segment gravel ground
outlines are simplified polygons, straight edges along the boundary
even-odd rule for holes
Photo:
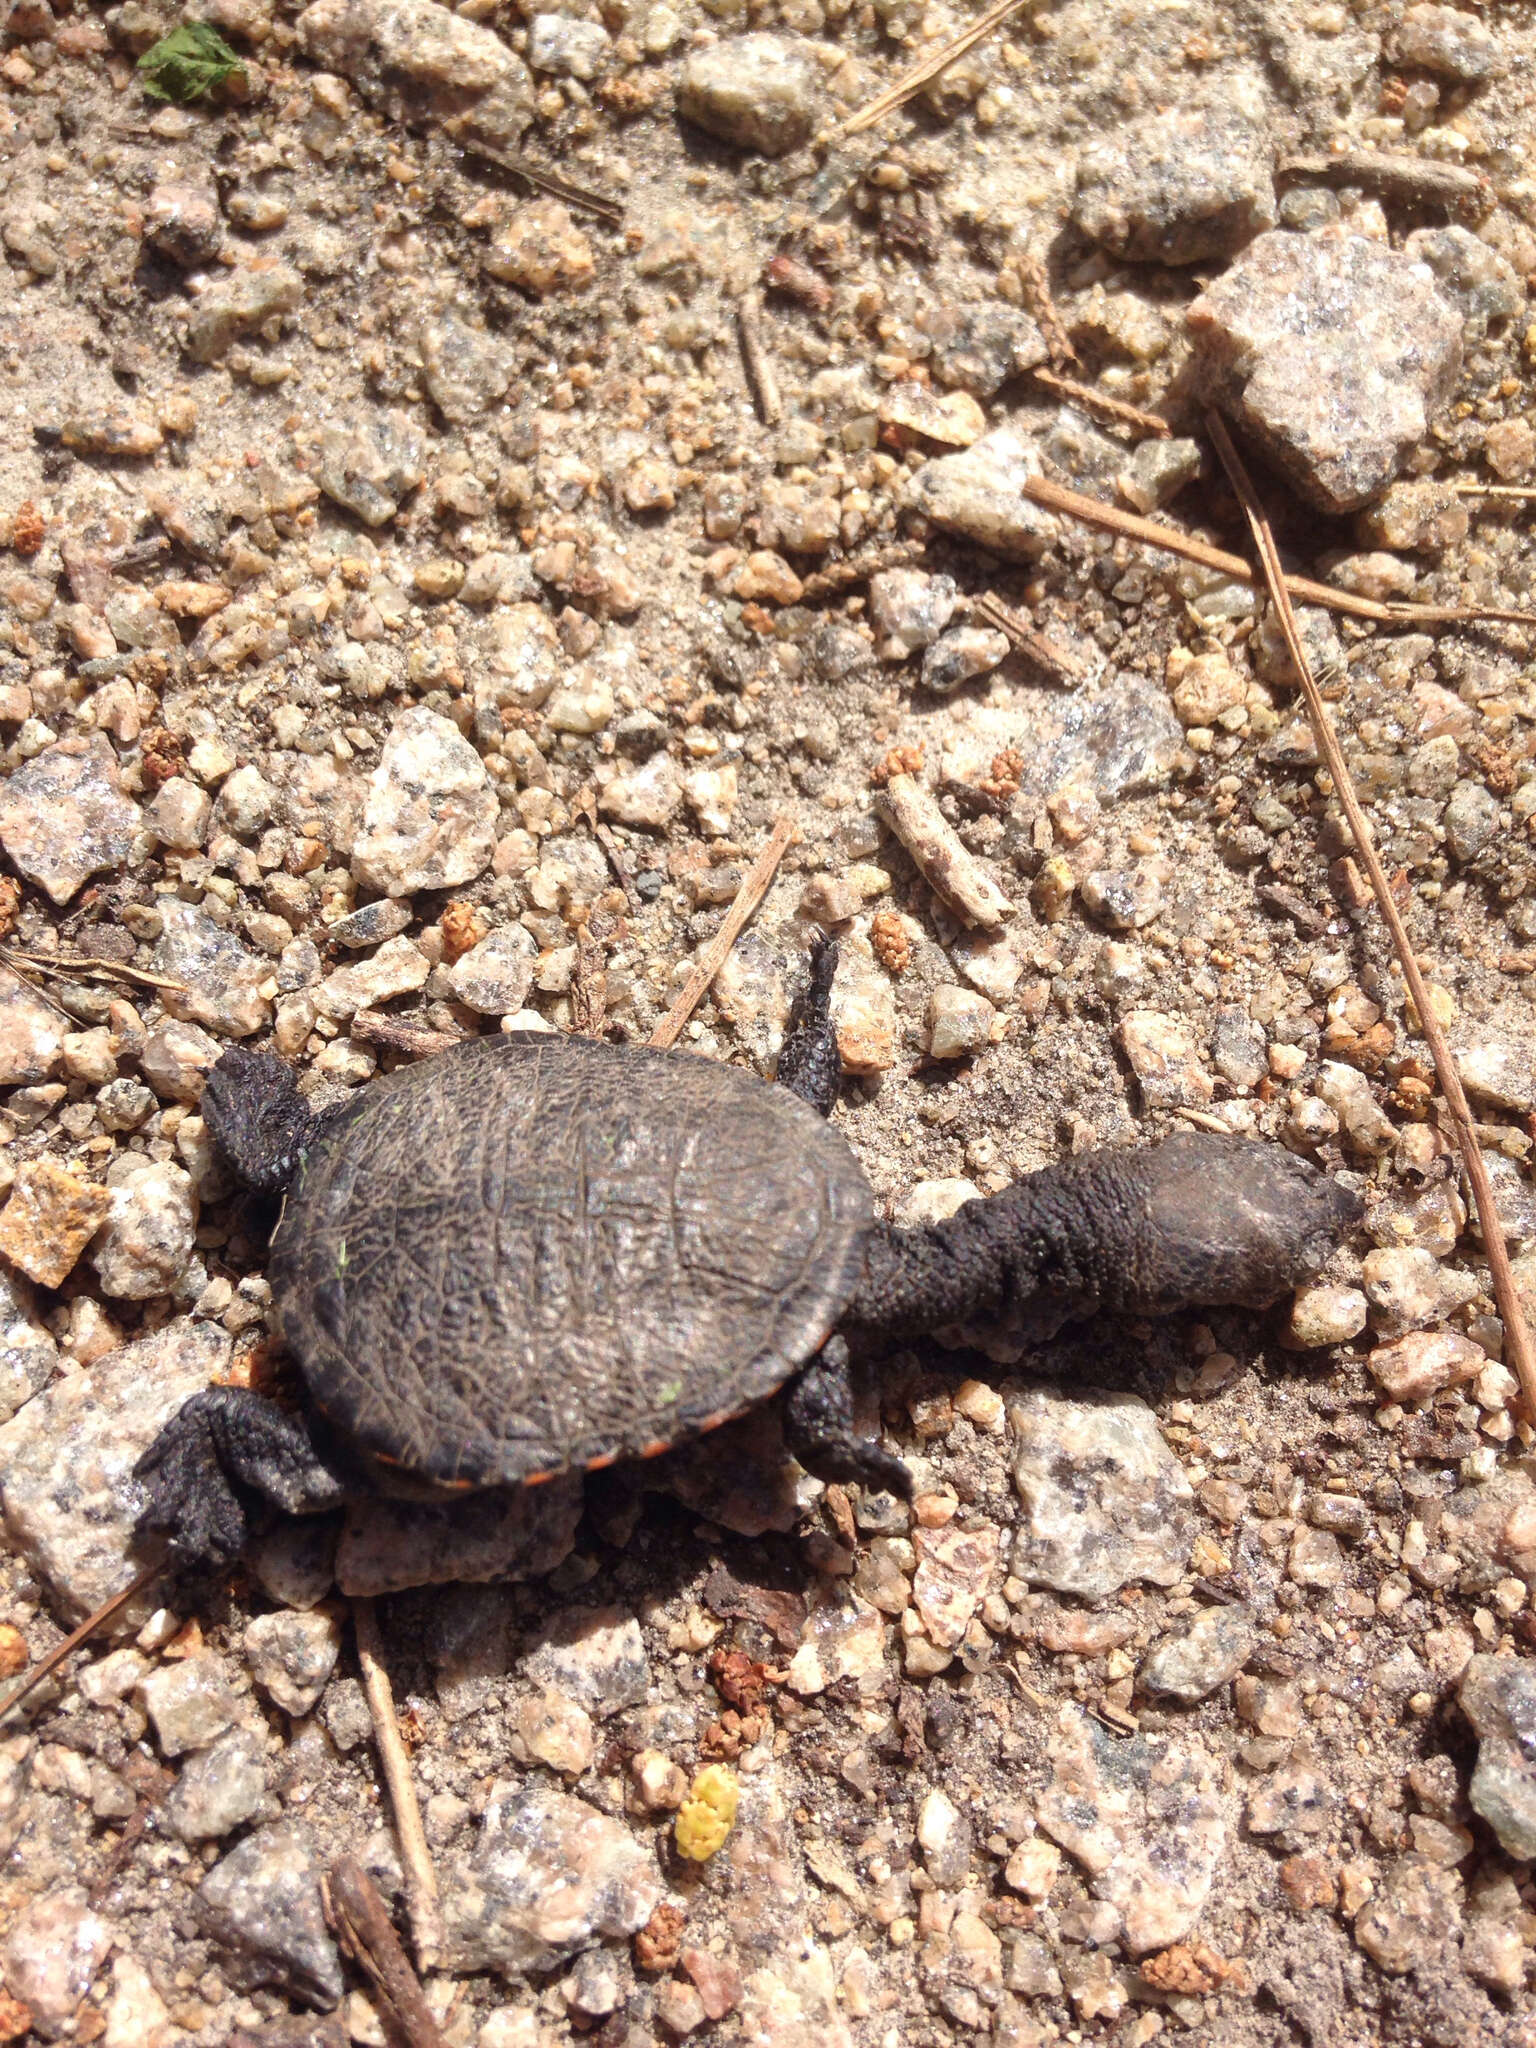
[[[1069,1153],[1201,1124],[1291,1146],[1364,1191],[1367,1221],[1314,1285],[1270,1314],[968,1331],[867,1363],[867,1416],[918,1477],[915,1506],[806,1481],[762,1417],[624,1478],[454,1509],[379,1506],[272,1531],[227,1583],[149,1592],[0,1731],[0,2035],[139,2048],[386,2041],[323,1923],[318,1875],[347,1849],[396,1903],[403,1883],[349,1627],[349,1596],[374,1593],[448,1923],[428,1994],[451,2048],[873,2043],[1536,2044],[1536,1465],[1430,1067],[1263,607],[1239,580],[1042,510],[1021,491],[1038,474],[1235,549],[1243,533],[1200,430],[1216,402],[1253,450],[1290,561],[1357,603],[1302,622],[1482,1128],[1522,1286],[1536,1309],[1535,714],[1527,628],[1371,621],[1359,601],[1536,607],[1525,502],[1454,487],[1536,483],[1532,10],[1326,0],[1030,8],[907,108],[849,139],[838,124],[963,21],[896,1],[573,0],[569,16],[415,0],[203,0],[243,67],[189,106],[149,98],[135,61],[182,18],[153,0],[94,10],[10,0],[1,57],[0,916],[24,966],[0,968],[5,1206],[0,1211],[0,1670],[15,1672],[132,1575],[133,1456],[209,1378],[287,1385],[262,1271],[269,1212],[232,1189],[198,1115],[203,1079],[226,1042],[276,1046],[317,1101],[497,1023],[648,1037],[781,816],[796,833],[762,908],[683,1035],[688,1051],[770,1070],[813,936],[836,930],[844,1129],[889,1216],[932,1219]],[[1049,366],[1174,426],[1161,440],[1037,382]],[[1053,643],[1053,669],[972,606],[991,593]],[[623,213],[520,182],[516,152]]]

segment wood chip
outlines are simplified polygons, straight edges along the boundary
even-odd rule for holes
[[[343,1950],[370,1981],[377,1996],[411,2048],[444,2048],[443,2036],[390,1921],[381,1896],[366,1872],[352,1857],[342,1857],[333,1864],[321,1883],[326,1917]]]
[[[944,817],[929,789],[909,773],[892,774],[876,805],[936,895],[967,926],[994,929],[1014,914],[1014,906],[969,852]]]
[[[778,425],[783,415],[782,401],[771,360],[762,332],[760,297],[754,292],[745,294],[737,303],[737,323],[743,358],[762,420],[768,425]]]
[[[1039,632],[994,593],[984,593],[971,601],[972,612],[1005,633],[1016,648],[1063,684],[1074,685],[1086,680],[1090,665],[1076,654],[1061,647]]]
[[[1283,182],[1319,182],[1334,186],[1354,186],[1374,196],[1407,205],[1443,206],[1456,210],[1487,211],[1495,198],[1490,184],[1476,172],[1457,164],[1402,154],[1355,149],[1340,155],[1297,156],[1281,163],[1276,176]]]

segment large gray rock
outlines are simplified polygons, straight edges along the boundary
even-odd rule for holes
[[[0,1265],[0,1421],[6,1420],[49,1381],[58,1362],[56,1341],[36,1316],[34,1295],[26,1280]]]
[[[91,875],[116,868],[127,859],[141,818],[138,807],[123,793],[115,753],[104,733],[73,735],[47,748],[16,770],[0,790],[0,843],[19,872],[46,892],[57,906],[67,903]]]
[[[1460,1681],[1459,1701],[1479,1740],[1479,1753],[1469,1792],[1472,1807],[1489,1823],[1509,1856],[1536,1859],[1536,1665],[1526,1658],[1479,1654],[1470,1659]]]
[[[231,1970],[245,1985],[276,1984],[319,2010],[329,2010],[339,2002],[344,1986],[340,1957],[326,1929],[320,1890],[324,1862],[309,1830],[288,1822],[261,1828],[244,1840],[209,1872],[196,1893],[197,1917],[207,1933],[231,1952]]]
[[[26,1905],[12,1923],[0,1947],[6,1989],[29,2009],[34,2029],[47,2040],[74,2032],[74,2018],[116,1936],[113,1924],[91,1909],[84,1889],[72,1886],[50,1892]]]
[[[503,147],[513,144],[532,115],[532,86],[526,67],[488,26],[427,0],[317,0],[301,14],[296,26],[300,46],[314,62],[353,80],[369,93],[387,89],[404,94],[408,104],[456,129]]]
[[[0,983],[0,1086],[24,1086],[48,1080],[56,1073],[61,1063],[64,1037],[71,1029],[71,1019],[12,971]]]
[[[1119,257],[1178,266],[1231,255],[1276,222],[1270,147],[1264,126],[1234,108],[1220,106],[1171,108],[1118,127],[1086,150],[1079,164],[1074,222],[1082,232]]]
[[[693,51],[684,63],[677,90],[678,112],[708,133],[740,147],[776,157],[801,146],[812,134],[817,114],[817,73],[803,44],[768,34],[749,34]]]
[[[458,886],[473,880],[490,865],[499,807],[483,762],[454,724],[434,711],[417,707],[402,714],[392,728],[370,782],[361,831],[353,850],[353,872],[362,885],[399,898],[419,890]]]
[[[1071,1854],[1087,1873],[1091,1892],[1119,1909],[1126,1948],[1137,1956],[1187,1937],[1210,1891],[1226,1841],[1218,1763],[1200,1742],[1114,1736],[1074,1705],[1061,1710],[1051,1744],[1052,1781],[1036,1805],[1040,1827]]]
[[[906,506],[934,524],[1010,560],[1032,560],[1041,556],[1061,530],[1055,514],[1032,503],[1021,491],[1026,479],[1042,474],[1042,461],[1033,445],[1011,429],[998,429],[960,451],[924,464],[911,479],[905,495]]]
[[[256,1815],[264,1803],[266,1774],[263,1741],[251,1730],[239,1726],[228,1731],[207,1748],[189,1759],[162,1807],[162,1823],[177,1839],[190,1843],[221,1838]]]
[[[650,1670],[638,1622],[617,1607],[568,1609],[550,1619],[524,1661],[525,1674],[536,1683],[556,1688],[601,1719],[646,1699],[650,1688]]]
[[[219,1327],[181,1317],[152,1334],[106,1355],[90,1368],[63,1378],[31,1401],[0,1431],[0,1498],[8,1539],[76,1621],[127,1586],[146,1560],[131,1544],[134,1516],[143,1503],[131,1478],[133,1464],[171,1414],[218,1375],[228,1361],[230,1340]],[[125,1610],[118,1626],[132,1629],[143,1625],[152,1595],[145,1593]]]
[[[1258,1634],[1251,1609],[1241,1602],[1230,1606],[1213,1606],[1197,1614],[1184,1629],[1157,1642],[1140,1669],[1137,1682],[1146,1692],[1174,1697],[1189,1704],[1200,1700],[1237,1675],[1254,1649]]]
[[[548,1970],[601,1939],[624,1939],[646,1923],[663,1893],[653,1856],[624,1826],[585,1802],[539,1782],[525,1786],[504,1782],[494,1786],[474,1852],[454,1859],[443,1873],[444,1913],[455,1966],[465,1970],[495,1969],[509,1975]]]
[[[270,973],[270,964],[248,950],[200,906],[167,897],[158,900],[163,930],[152,955],[157,973],[185,986],[161,991],[162,1005],[170,1016],[221,1034],[245,1038],[260,1029],[270,1017],[270,1002],[259,992]]]
[[[1127,1393],[1091,1394],[1075,1400],[1044,1386],[1015,1391],[1008,1405],[1008,1427],[1018,1447],[1013,1477],[1025,1510],[1015,1538],[1013,1569],[1024,1580],[1094,1601],[1137,1579],[1169,1586],[1181,1575],[1193,1543],[1190,1482],[1159,1431],[1154,1413],[1139,1398]]]
[[[1454,389],[1462,358],[1462,318],[1424,266],[1364,236],[1310,236],[1274,232],[1261,235],[1188,309],[1187,322],[1195,344],[1195,371],[1204,390],[1254,441],[1310,502],[1331,515],[1357,510],[1389,483]]]

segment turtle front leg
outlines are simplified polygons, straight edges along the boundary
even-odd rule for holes
[[[224,1566],[240,1552],[249,1534],[248,1496],[253,1494],[287,1514],[317,1513],[341,1505],[346,1493],[341,1479],[319,1453],[306,1426],[267,1398],[240,1387],[215,1385],[191,1397],[161,1431],[133,1468],[149,1499],[136,1524],[137,1537],[167,1536],[172,1556],[182,1565]]]
[[[208,1077],[201,1106],[206,1126],[220,1155],[244,1185],[261,1194],[278,1195],[286,1190],[298,1168],[301,1153],[316,1134],[322,1123],[303,1098],[288,1065],[276,1056],[233,1045],[225,1050]]]
[[[879,1229],[872,1236],[864,1278],[846,1316],[846,1323],[905,1337],[1021,1303],[1038,1294],[1137,1313],[1166,1313],[1192,1306],[1265,1306],[1316,1271],[1360,1215],[1359,1197],[1280,1147],[1188,1131],[1149,1148],[1102,1150],[1044,1169],[992,1198],[967,1203],[943,1224],[914,1230]]]
[[[877,1491],[887,1491],[909,1501],[913,1495],[913,1483],[904,1462],[855,1431],[848,1345],[844,1339],[834,1334],[789,1387],[784,1410],[785,1441],[792,1454],[809,1473],[828,1482],[860,1482]]]
[[[827,1117],[836,1103],[842,1071],[830,1006],[831,992],[838,962],[837,941],[824,935],[813,943],[808,980],[797,998],[777,1067],[777,1081]]]

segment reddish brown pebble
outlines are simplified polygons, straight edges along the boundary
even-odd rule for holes
[[[1335,1871],[1328,1859],[1317,1853],[1291,1855],[1280,1867],[1280,1880],[1289,1904],[1301,1913],[1321,1907],[1331,1909],[1338,1904],[1338,1886]]]
[[[708,2019],[717,2022],[737,2007],[744,1993],[741,1974],[735,1963],[697,1947],[691,1947],[681,1951],[681,1966],[698,1990]]]
[[[658,1905],[647,1923],[633,1938],[634,1960],[640,1969],[654,1973],[670,1971],[677,1962],[686,1915],[681,1909],[662,1902]]]

